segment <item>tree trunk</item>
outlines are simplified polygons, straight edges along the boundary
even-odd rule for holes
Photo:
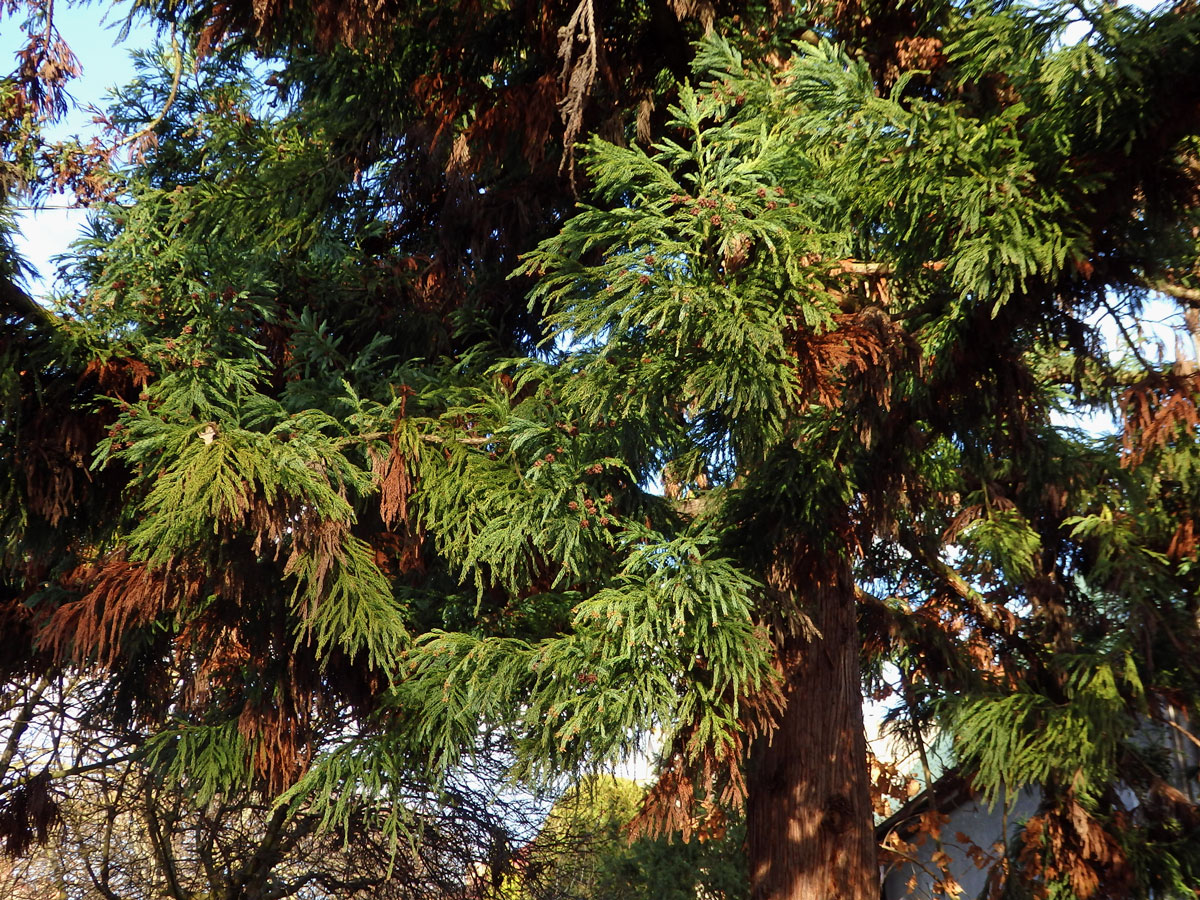
[[[770,741],[761,740],[751,749],[747,777],[747,843],[753,900],[879,900],[879,884],[869,790],[860,682],[859,645],[853,584],[848,565],[840,564],[828,584],[799,589],[807,598],[805,609],[821,637],[788,636],[779,651],[787,679],[785,710]]]

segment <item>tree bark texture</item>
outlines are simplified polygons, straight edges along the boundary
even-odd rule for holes
[[[782,639],[780,658],[786,678],[785,707],[774,734],[751,748],[747,775],[747,843],[753,900],[878,900],[879,886],[868,779],[860,681],[859,643],[853,582],[848,565],[840,564],[825,585],[796,586],[819,636],[790,635]]]

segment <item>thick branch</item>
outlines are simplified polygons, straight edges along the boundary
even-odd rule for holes
[[[1200,308],[1200,289],[1184,287],[1161,279],[1146,279],[1141,283],[1146,287],[1185,302],[1189,305]]]
[[[1200,739],[1174,721],[1167,720],[1166,724],[1176,730],[1198,747],[1200,747]]]
[[[272,814],[267,824],[263,838],[250,858],[236,875],[230,881],[230,900],[246,896],[252,886],[262,886],[281,856],[280,847],[282,839],[283,828],[288,818],[288,807],[279,805]]]
[[[173,849],[170,842],[169,834],[164,835],[161,821],[157,813],[155,797],[149,777],[144,783],[144,797],[143,814],[151,844],[160,869],[165,877],[169,894],[175,900],[188,900],[180,880]]]
[[[34,685],[12,724],[6,747],[0,761],[0,783],[4,779],[18,750],[21,739],[31,723],[34,709],[49,685],[49,678],[43,677]]]
[[[62,779],[102,769],[140,758],[144,753],[143,749],[113,758],[107,758],[91,763],[68,766],[49,771],[52,780]],[[42,772],[24,775],[3,786],[5,792],[18,788],[41,776]]]
[[[6,276],[0,276],[0,314],[6,313],[14,313],[20,317],[31,321],[40,326],[47,327],[52,327],[58,324],[56,317],[30,297],[29,295]]]
[[[866,262],[848,258],[838,261],[837,265],[828,270],[831,276],[842,274],[847,274],[871,277],[893,276],[896,272],[896,266],[890,263],[876,262]],[[943,259],[923,262],[920,267],[932,271],[941,271],[947,265]]]
[[[902,547],[923,563],[948,587],[961,599],[967,603],[972,612],[996,633],[1011,635],[1012,629],[1003,622],[989,602],[968,584],[964,578],[950,565],[942,560],[934,553],[927,550],[918,540],[902,540]]]

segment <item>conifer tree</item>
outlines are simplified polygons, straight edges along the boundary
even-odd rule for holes
[[[1182,185],[1194,176],[1195,96],[1182,117],[1146,100],[1196,66],[1197,17],[1184,9],[1151,16],[1105,6],[1089,13],[1089,35],[1071,47],[1060,40],[1074,10],[979,6],[944,11],[946,28],[911,37],[903,60],[888,61],[816,38],[783,63],[760,64],[714,40],[697,61],[709,78],[680,95],[674,136],[648,153],[593,141],[587,163],[602,205],[580,213],[526,262],[551,325],[572,337],[570,400],[586,421],[663,418],[653,432],[676,435],[663,452],[673,483],[700,497],[694,528],[706,522],[764,587],[757,609],[770,630],[785,697],[770,737],[746,748],[748,842],[755,897],[871,896],[875,889],[858,677],[862,645],[899,660],[949,719],[960,758],[988,798],[1024,784],[1041,787],[1044,808],[1026,827],[1012,869],[1035,893],[1082,897],[1190,889],[1195,882],[1194,805],[1164,782],[1142,722],[1191,710],[1187,655],[1196,635],[1187,504],[1160,493],[1194,454],[1189,354],[1155,367],[1130,335],[1149,289],[1192,303],[1196,209]],[[1054,416],[1098,407],[1123,413],[1123,443],[1056,425]],[[1126,340],[1119,363],[1105,355],[1092,321],[1104,311]],[[666,818],[681,799],[666,780],[656,789]],[[1164,654],[1148,648],[1167,621],[1175,646]]]
[[[713,558],[717,592],[658,561],[707,553],[670,532],[670,507],[632,483],[609,435],[571,433],[553,425],[552,401],[534,385],[545,373],[490,372],[496,360],[531,349],[541,330],[506,280],[529,233],[545,235],[570,202],[571,161],[553,124],[560,82],[542,69],[566,39],[534,32],[525,51],[494,40],[518,24],[494,9],[466,35],[443,8],[386,24],[399,46],[419,36],[409,55],[328,46],[319,26],[282,55],[270,86],[242,63],[251,35],[219,35],[204,14],[177,8],[172,47],[143,57],[144,77],[118,97],[110,121],[143,145],[133,166],[100,151],[76,160],[61,184],[97,191],[92,230],[80,243],[62,295],[46,310],[5,280],[3,458],[5,676],[85,670],[108,684],[83,719],[114,722],[158,779],[204,799],[250,789],[293,811],[313,809],[324,826],[344,831],[400,785],[439,791],[468,755],[512,755],[510,722],[532,671],[553,680],[525,716],[543,731],[530,746],[555,748],[537,769],[594,755],[576,736],[586,709],[555,723],[544,711],[597,679],[592,662],[645,639],[647,628],[692,629],[621,664],[622,677],[643,684],[633,707],[613,706],[603,755],[633,747],[637,722],[676,721],[679,703],[704,708],[717,733],[734,728],[727,697],[677,697],[674,673],[697,652],[730,660],[718,683],[755,683],[766,672],[766,651],[751,622],[744,578]],[[530,641],[490,718],[470,709],[453,721],[426,713],[448,705],[451,685],[405,686],[410,667],[443,651],[416,643],[441,630]],[[0,819],[13,849],[47,834],[66,783],[24,771],[9,773]],[[653,574],[673,621],[646,615],[641,594],[622,592],[628,571]],[[417,837],[424,818],[400,803],[378,828],[395,842]],[[643,65],[610,103],[637,108],[638,80],[671,77]],[[480,52],[447,78],[421,75],[431,56],[455,57]],[[567,125],[588,106],[587,84],[566,80]],[[709,638],[696,615],[720,609],[734,617],[733,626]],[[609,534],[605,510],[620,501],[635,533]],[[15,118],[37,155],[48,149],[31,117]],[[46,88],[34,78],[7,83],[19,98]],[[648,31],[664,23],[632,6],[632,24]],[[679,18],[670,16],[677,49],[690,54]],[[532,117],[521,131],[502,115],[512,108]],[[595,38],[590,18],[577,23],[581,45]],[[599,68],[608,78],[620,61],[614,53]],[[478,87],[505,72],[503,90]],[[53,27],[39,19],[32,43]]]
[[[110,715],[153,727],[146,758],[177,783],[250,784],[285,803],[323,802],[328,825],[348,822],[357,794],[410,778],[435,784],[486,740],[502,740],[514,777],[534,783],[637,751],[651,726],[667,735],[660,776],[640,817],[642,827],[694,833],[744,803],[752,896],[766,900],[875,897],[879,890],[860,691],[902,674],[902,714],[935,721],[954,738],[957,762],[987,798],[1036,784],[1043,805],[993,867],[996,890],[1056,897],[1171,896],[1200,886],[1197,806],[1171,784],[1153,722],[1186,733],[1196,708],[1196,364],[1189,350],[1156,362],[1137,326],[1152,293],[1179,301],[1185,336],[1199,342],[1200,16],[1188,3],[1150,13],[1104,4],[840,4],[803,13],[770,5],[478,4],[466,21],[446,4],[149,6],[182,40],[118,106],[115,121],[132,129],[160,110],[155,149],[133,166],[68,174],[106,192],[57,308],[45,314],[7,287],[3,431],[5,672],[99,668],[112,683]],[[277,56],[273,96],[238,59],[250,45]],[[1120,436],[1092,435],[1063,422],[1095,409],[1121,417]],[[325,711],[348,708],[351,724],[334,737],[312,727]],[[572,184],[589,202],[569,216]],[[591,133],[580,165],[570,145]]]

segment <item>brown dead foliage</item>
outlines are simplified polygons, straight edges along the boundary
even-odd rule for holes
[[[681,26],[691,21],[708,30],[721,5],[710,0],[671,0],[632,20],[642,34],[627,32],[631,21],[613,5],[592,0],[537,0],[510,5],[485,4],[477,0],[424,4],[390,0],[307,0],[301,3],[268,0],[219,0],[200,4],[199,52],[203,55],[232,37],[243,36],[264,47],[310,42],[323,52],[341,43],[371,53],[389,53],[393,39],[406,31],[443,36],[424,72],[413,79],[410,88],[424,135],[419,143],[431,157],[452,157],[447,174],[478,172],[518,152],[534,170],[558,162],[547,188],[565,173],[570,180],[575,143],[589,123],[613,119],[615,136],[621,133],[619,116],[649,95],[659,66],[647,64],[644,57],[647,41],[684,76],[692,34]],[[519,33],[523,44],[520,75],[485,84],[479,76],[488,73],[478,66],[497,54],[496,33]],[[775,19],[788,4],[775,0],[769,6]],[[546,151],[556,144],[562,151],[553,163]],[[499,56],[492,67],[497,71],[512,64]]]
[[[694,835],[712,836],[724,823],[722,806],[741,807],[746,797],[746,788],[740,762],[745,749],[739,740],[738,746],[720,756],[710,748],[703,748],[695,759],[688,760],[682,752],[674,753],[671,762],[661,774],[644,799],[642,807],[627,828],[630,838],[678,834],[685,843]],[[719,784],[723,786],[719,793],[715,786]]]
[[[58,660],[82,664],[95,663],[130,676],[129,638],[161,618],[170,616],[179,630],[160,645],[149,670],[136,675],[131,686],[139,716],[157,722],[168,713],[206,717],[219,712],[236,718],[239,731],[253,751],[250,760],[258,786],[277,793],[291,786],[306,771],[314,753],[315,718],[319,715],[340,715],[345,708],[367,709],[379,692],[382,679],[338,653],[318,660],[312,647],[295,640],[303,610],[292,610],[275,586],[281,578],[280,561],[265,561],[249,551],[246,557],[209,576],[200,565],[177,564],[169,569],[154,569],[116,556],[77,567],[64,579],[63,587],[84,594],[48,613],[36,635],[40,644]],[[336,541],[337,529],[321,529],[316,543]]]
[[[495,105],[486,110],[467,128],[465,135],[474,152],[492,158],[507,151],[514,132],[520,139],[521,154],[531,165],[541,162],[552,139],[558,104],[558,87],[553,76],[548,72],[532,83],[513,86],[511,90],[505,92]]]
[[[574,184],[574,155],[572,147],[583,130],[585,112],[598,76],[603,76],[605,81],[615,88],[613,73],[608,61],[597,20],[594,0],[580,0],[568,22],[559,32],[557,55],[562,64],[559,79],[562,95],[559,105],[564,128],[564,149],[560,170],[568,170]]]
[[[50,793],[50,773],[45,771],[5,791],[0,797],[0,837],[4,842],[4,852],[11,856],[22,856],[35,844],[45,844],[60,819],[59,806]]]
[[[631,837],[679,833],[684,841],[688,841],[695,826],[694,813],[696,802],[696,781],[682,754],[676,753],[645,797],[642,808],[628,827]]]
[[[252,537],[250,550],[255,555],[269,556],[278,561],[287,552],[283,575],[292,575],[307,557],[316,561],[312,580],[314,592],[319,593],[326,577],[340,556],[340,548],[350,528],[347,522],[322,518],[297,498],[282,497],[273,502],[248,491],[244,498],[242,507],[223,524],[229,527],[232,537],[244,528]]]
[[[195,661],[193,674],[181,693],[186,708],[201,710],[215,698],[237,696],[243,688],[244,673],[255,661],[255,653],[239,627],[226,627],[206,616],[189,622],[175,643],[181,651],[194,652],[198,648],[206,648]]]
[[[14,592],[0,598],[0,635],[4,636],[0,643],[0,678],[23,676],[49,667],[49,660],[44,652],[40,652],[35,645],[35,632],[34,611],[26,604],[24,593]]]
[[[396,430],[394,429],[388,440],[389,450],[386,456],[371,448],[370,453],[373,474],[378,478],[380,487],[380,514],[384,524],[390,526],[399,521],[408,521],[408,501],[414,489],[414,482],[410,466],[411,462],[400,448]]]
[[[1178,523],[1168,544],[1166,554],[1168,559],[1174,562],[1180,562],[1186,559],[1192,559],[1196,557],[1198,544],[1197,539],[1195,521],[1192,517],[1188,517]]]
[[[981,504],[971,504],[962,509],[943,533],[941,541],[945,544],[951,544],[957,541],[958,537],[976,521],[987,516],[987,509]]]
[[[915,780],[901,772],[897,763],[891,760],[881,759],[868,749],[868,769],[870,774],[872,811],[876,816],[889,817],[899,805],[902,805],[914,796]],[[887,864],[887,860],[881,855],[881,864]]]
[[[345,523],[329,520],[317,520],[296,528],[296,538],[291,542],[291,550],[283,570],[285,577],[297,573],[307,557],[313,561],[313,569],[308,574],[311,588],[307,593],[309,597],[322,595],[325,580],[341,557],[341,547],[348,533],[348,527]],[[311,611],[306,605],[297,610],[306,619]]]
[[[340,43],[350,46],[357,45],[379,38],[389,29],[402,5],[394,0],[308,0],[305,12],[319,49],[329,50]],[[242,34],[264,41],[275,38],[295,9],[295,4],[282,0],[220,0],[209,7],[207,20],[201,30],[197,50],[200,55],[206,55],[230,36]]]
[[[22,430],[19,453],[13,460],[25,477],[26,501],[30,512],[44,519],[53,527],[69,516],[82,501],[90,478],[87,467],[91,452],[97,442],[96,423],[78,414],[60,415],[49,409],[40,409]]]
[[[1032,886],[1036,896],[1044,897],[1049,895],[1048,883],[1065,881],[1080,900],[1085,900],[1098,895],[1102,885],[1104,897],[1121,897],[1127,895],[1133,883],[1133,872],[1120,845],[1104,826],[1090,815],[1075,799],[1068,797],[1054,808],[1041,812],[1026,822],[1018,858],[1024,876]]]
[[[16,67],[0,107],[0,134],[21,132],[18,123],[59,118],[67,112],[69,105],[67,85],[82,72],[79,62],[58,31],[52,13],[47,14],[44,29],[26,35],[25,43],[16,52]]]
[[[1129,466],[1140,465],[1152,451],[1169,444],[1183,435],[1193,436],[1200,421],[1197,400],[1200,395],[1200,373],[1162,372],[1150,374],[1126,390],[1122,397],[1124,463]]]
[[[868,0],[838,0],[828,21],[839,39],[851,46],[862,47],[878,81],[888,88],[907,70],[936,71],[945,65],[941,41],[935,38],[922,36],[921,31],[932,30],[922,9],[904,4],[873,3]]]
[[[83,595],[78,599],[67,601],[52,611],[38,630],[38,641],[57,659],[85,663],[93,661],[110,668],[116,665],[128,635],[154,621],[165,612],[196,601],[204,582],[202,573],[197,567],[183,563],[168,569],[153,569],[142,563],[130,562],[118,554],[78,566],[63,579],[63,587]]]
[[[892,378],[905,362],[912,360],[917,351],[911,337],[882,310],[872,305],[855,312],[834,316],[835,328],[821,333],[799,328],[790,337],[790,348],[794,356],[798,379],[805,400],[829,407],[838,407],[851,398],[868,399],[884,411],[890,407]],[[872,435],[865,433],[864,438],[868,444]]]
[[[933,71],[943,67],[947,63],[943,51],[943,43],[939,38],[903,37],[895,41],[895,52],[897,64],[901,71],[916,69],[918,70]]]
[[[108,396],[131,401],[134,394],[147,385],[152,377],[152,371],[144,361],[129,357],[115,357],[107,359],[92,359],[87,364],[80,379],[81,386],[89,378],[94,379],[95,384]]]
[[[272,704],[246,704],[238,721],[239,733],[253,748],[252,762],[256,775],[264,781],[268,790],[276,796],[294,784],[308,768],[313,755],[311,719],[311,698],[293,696],[282,684],[279,698]]]
[[[644,799],[642,807],[628,827],[631,837],[679,833],[685,842],[694,834],[715,837],[724,825],[724,808],[740,809],[746,801],[747,791],[742,765],[752,741],[770,734],[782,709],[783,697],[778,683],[771,683],[759,691],[739,698],[741,730],[733,744],[719,752],[711,746],[700,746],[696,743],[694,725],[677,730],[668,764]]]
[[[24,482],[26,507],[32,515],[42,518],[54,528],[67,519],[85,504],[96,477],[89,468],[97,445],[107,434],[116,413],[102,404],[99,411],[80,408],[77,401],[97,395],[127,401],[148,382],[151,372],[143,362],[125,358],[104,361],[92,360],[78,373],[20,371],[22,405],[8,424],[17,437],[12,449],[0,448],[0,452],[11,452],[10,463]]]
[[[419,531],[400,534],[392,532],[383,532],[372,535],[369,542],[375,551],[375,563],[386,576],[391,577],[409,573],[424,573],[424,561],[422,555],[422,549],[424,542],[424,532]]]
[[[372,469],[380,484],[380,517],[387,530],[373,535],[369,541],[375,550],[376,564],[389,576],[422,569],[421,551],[424,539],[423,531],[409,522],[408,503],[415,487],[413,467],[417,460],[409,458],[400,446],[398,435],[399,425],[404,416],[405,401],[411,392],[407,387],[401,387],[402,401],[400,416],[388,438],[388,451],[385,455],[372,447],[369,451]],[[392,529],[398,525],[402,526],[400,534]]]

